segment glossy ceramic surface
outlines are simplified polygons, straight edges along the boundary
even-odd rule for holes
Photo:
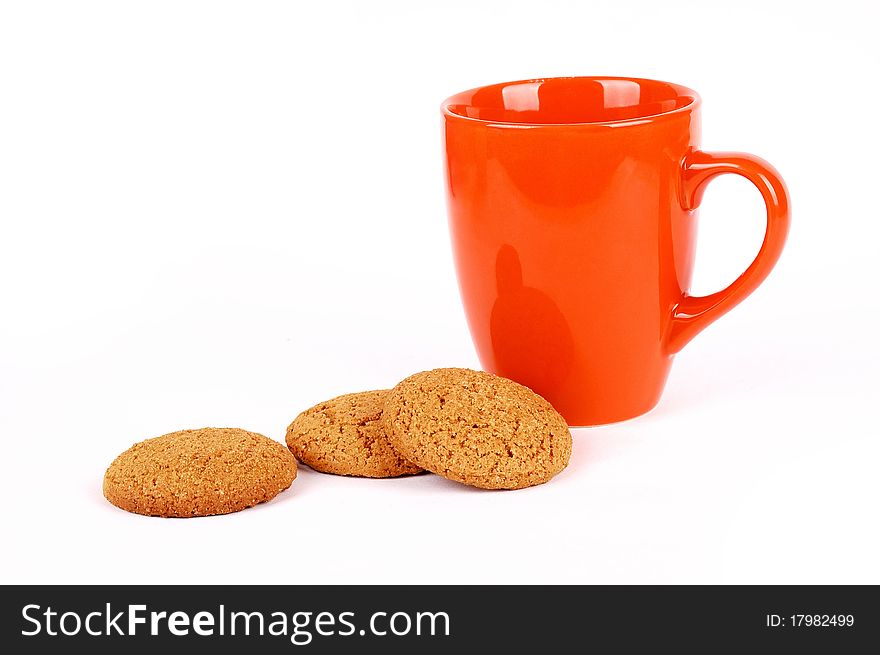
[[[785,185],[774,169],[761,159],[742,153],[708,153],[700,151],[700,97],[688,88],[662,82],[627,78],[556,78],[493,85],[455,95],[443,104],[449,219],[456,267],[467,320],[482,364],[488,370],[525,383],[553,403],[572,425],[595,425],[634,417],[651,409],[659,399],[675,353],[697,333],[749,295],[769,273],[781,253],[789,226],[789,203]],[[688,296],[695,254],[697,210],[706,182],[723,172],[742,175],[759,187],[767,206],[767,231],[761,251],[749,268],[728,288],[706,297]]]

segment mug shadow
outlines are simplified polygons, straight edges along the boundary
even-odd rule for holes
[[[513,246],[504,243],[497,253],[495,270],[496,276],[497,296],[490,315],[490,334],[496,372],[527,386],[554,403],[554,391],[562,387],[573,368],[574,342],[571,330],[565,317],[554,301],[543,290],[525,285],[519,253]]]

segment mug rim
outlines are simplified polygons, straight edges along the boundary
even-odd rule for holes
[[[484,85],[453,94],[441,103],[441,112],[445,118],[493,127],[510,128],[523,128],[584,127],[597,126],[620,127],[645,124],[677,115],[691,112],[699,108],[701,101],[699,94],[691,88],[679,84],[648,78],[620,76],[603,76],[557,76],[532,78]],[[609,81],[628,81],[640,84],[661,85],[674,89],[678,96],[690,99],[687,103],[669,110],[642,116],[620,119],[595,121],[543,122],[491,120],[462,115],[452,110],[452,105],[471,105],[464,98],[470,98],[474,94],[485,89],[500,88],[524,84],[542,83],[552,81],[572,81],[570,80]]]

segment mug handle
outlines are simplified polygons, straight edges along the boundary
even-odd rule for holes
[[[707,296],[690,296],[685,292],[674,308],[667,336],[667,349],[670,354],[677,353],[697,334],[742,301],[762,283],[777,262],[783,248],[790,225],[790,203],[786,186],[776,170],[769,163],[758,157],[744,153],[728,152],[711,153],[695,150],[685,157],[682,167],[682,206],[689,211],[699,207],[707,183],[716,176],[727,173],[739,174],[752,182],[761,193],[767,208],[766,232],[760,251],[747,269],[725,289]]]

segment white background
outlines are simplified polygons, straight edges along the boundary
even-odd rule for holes
[[[5,2],[0,10],[0,429],[2,437],[2,582],[136,582],[333,583],[341,582],[880,583],[878,399],[880,388],[877,166],[880,51],[873,2],[479,2],[406,3],[174,2]],[[646,76],[690,85],[702,94],[705,149],[750,151],[772,161],[789,183],[794,209],[791,239],[775,272],[751,298],[696,339],[679,355],[660,406],[647,416],[626,423],[576,431],[572,465],[548,485],[517,492],[480,492],[431,476],[381,481],[325,476],[303,468],[291,489],[271,503],[232,516],[169,521],[123,513],[102,499],[101,478],[111,459],[136,441],[185,427],[241,426],[282,440],[287,423],[304,408],[340,393],[390,386],[415,371],[440,366],[478,366],[460,307],[445,225],[439,102],[454,92],[489,83],[528,77],[577,74]],[[756,189],[730,176],[713,182],[704,200],[694,293],[711,293],[731,281],[755,255],[763,233],[763,207]]]

